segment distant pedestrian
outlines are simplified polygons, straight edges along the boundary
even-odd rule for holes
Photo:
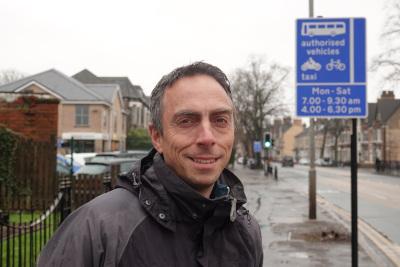
[[[380,172],[381,168],[381,162],[379,158],[377,157],[376,156],[375,164],[376,172]]]
[[[211,267],[262,267],[263,257],[260,228],[257,222],[243,205],[246,201],[242,183],[234,174],[225,168],[229,161],[234,143],[234,109],[228,78],[219,68],[206,63],[199,62],[176,69],[162,78],[152,92],[150,106],[152,122],[149,129],[154,148],[146,157],[139,161],[126,176],[120,177],[117,188],[92,200],[69,215],[43,250],[38,261],[38,266],[118,266],[151,267],[159,266],[194,267],[206,266]]]

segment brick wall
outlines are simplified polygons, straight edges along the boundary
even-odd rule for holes
[[[7,99],[0,97],[0,124],[2,124],[16,132],[21,134],[28,138],[39,141],[49,141],[51,135],[57,136],[58,114],[58,107],[59,101],[55,99],[38,98],[38,97],[31,95],[27,95],[15,95],[12,97]]]

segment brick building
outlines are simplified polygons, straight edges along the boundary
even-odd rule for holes
[[[0,124],[28,138],[38,141],[44,141],[48,142],[53,135],[53,139],[57,136],[58,114],[58,107],[59,101],[56,99],[51,99],[44,95],[40,94],[7,93],[6,93],[0,93]]]

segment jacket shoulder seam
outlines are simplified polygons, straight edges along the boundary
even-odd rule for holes
[[[139,220],[138,221],[131,230],[128,236],[128,237],[122,247],[121,252],[118,256],[118,259],[117,264],[119,265],[120,262],[122,257],[123,256],[129,242],[134,233],[138,226],[142,224],[145,219],[148,218],[148,215],[144,213],[144,216]]]

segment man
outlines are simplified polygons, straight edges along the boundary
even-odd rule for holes
[[[151,110],[152,122],[149,129],[154,149],[134,167],[128,175],[120,178],[117,188],[94,199],[71,214],[61,226],[42,252],[39,261],[39,266],[132,266],[137,267],[176,266],[189,267],[194,266],[261,267],[263,259],[260,229],[256,221],[242,205],[246,202],[242,184],[237,177],[225,168],[229,160],[234,142],[234,108],[231,96],[229,83],[224,73],[216,67],[206,63],[198,62],[175,70],[162,78],[153,91],[151,97]]]

